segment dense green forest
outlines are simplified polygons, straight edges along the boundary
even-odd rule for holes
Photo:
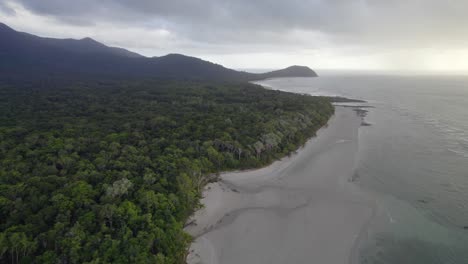
[[[328,121],[334,110],[328,99],[270,90],[251,84],[237,84],[164,81],[110,82],[84,82],[71,85],[60,85],[48,82],[25,85],[1,85],[0,90],[0,263],[182,263],[191,239],[182,229],[187,217],[198,207],[201,188],[220,171],[260,167],[294,151]]]

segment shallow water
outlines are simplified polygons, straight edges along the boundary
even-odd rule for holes
[[[266,80],[260,83],[275,89],[317,95],[336,95],[365,100],[372,106],[365,119],[372,126],[360,127],[359,138],[359,152],[357,166],[355,172],[355,183],[362,188],[376,195],[380,208],[384,211],[384,218],[377,221],[367,230],[367,239],[363,240],[357,262],[362,263],[468,263],[468,77],[438,76],[344,75],[334,73],[317,78],[298,78]]]

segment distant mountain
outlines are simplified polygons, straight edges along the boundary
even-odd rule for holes
[[[4,24],[0,23],[0,78],[22,79],[27,78],[45,78],[56,77],[77,79],[78,78],[159,78],[184,79],[218,80],[227,81],[247,81],[278,77],[317,77],[316,73],[308,67],[300,66],[294,66],[281,70],[260,74],[237,71],[197,58],[178,54],[170,54],[165,56],[149,58],[121,48],[107,46],[90,38],[77,39],[63,39],[45,38],[26,33],[16,31]]]
[[[262,79],[274,78],[287,77],[317,77],[317,75],[313,70],[308,67],[304,66],[299,66],[295,65],[297,66],[291,66],[287,68],[270,72],[266,73],[260,74],[262,77]]]
[[[105,54],[136,58],[144,56],[121,48],[109,47],[90,38],[85,38],[77,40],[75,39],[64,39],[46,38],[38,37],[34,35],[15,31],[6,25],[1,23],[0,24],[0,34],[3,40],[0,44],[1,48],[13,49],[17,49],[17,51],[27,51],[32,48],[40,48],[40,46],[49,47],[82,54]]]
[[[87,54],[107,54],[120,56],[132,58],[142,58],[143,56],[137,53],[132,52],[125,49],[114,47],[110,47],[105,45],[90,38],[85,38],[77,40],[73,39],[64,39],[44,38],[40,38],[45,44],[53,46],[57,48],[67,50],[73,52]],[[30,35],[34,37],[36,36]]]

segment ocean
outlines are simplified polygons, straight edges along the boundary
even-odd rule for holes
[[[354,183],[367,192],[372,193],[381,212],[368,227],[358,245],[356,263],[415,264],[447,263],[468,264],[468,76],[445,76],[422,75],[417,76],[384,74],[353,74],[329,72],[318,78],[294,78],[274,79],[258,82],[273,89],[315,95],[338,96],[365,100],[368,112],[364,120],[371,126],[361,126],[359,133],[359,152],[355,167]]]

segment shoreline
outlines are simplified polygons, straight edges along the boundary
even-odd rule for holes
[[[186,231],[194,237],[187,256],[187,263],[306,263],[312,260],[318,263],[350,263],[355,257],[358,243],[376,212],[376,204],[351,181],[353,175],[357,150],[358,130],[362,119],[351,109],[337,106],[334,115],[325,126],[317,132],[317,136],[308,140],[306,144],[289,157],[285,157],[263,168],[252,170],[222,173],[218,182],[211,183],[205,186],[201,203],[205,206],[194,213],[188,222],[193,223],[185,227]]]
[[[184,229],[186,231],[196,239],[199,235],[191,234],[196,230],[201,229],[193,227],[201,225],[196,221],[200,219],[198,215],[202,212],[206,210],[206,203],[204,203],[206,197],[217,190],[222,189],[223,191],[228,190],[238,193],[237,189],[233,188],[231,184],[222,177],[231,177],[236,175],[240,175],[240,177],[249,178],[256,181],[262,181],[265,176],[278,170],[281,170],[290,165],[294,160],[309,144],[313,144],[313,142],[328,126],[330,121],[335,117],[336,113],[335,113],[324,126],[319,129],[314,136],[309,139],[301,146],[289,155],[283,157],[271,163],[259,168],[254,168],[242,170],[224,171],[219,174],[216,181],[210,182],[204,186],[202,193],[202,197],[200,201],[203,206],[194,212],[187,220]],[[250,174],[252,173],[256,174],[254,179]],[[260,176],[263,175],[263,178]]]

